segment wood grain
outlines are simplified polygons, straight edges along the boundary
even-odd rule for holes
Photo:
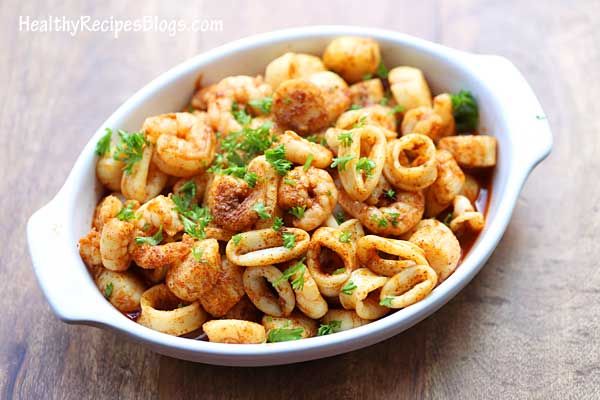
[[[600,175],[600,104],[594,100],[600,89],[599,19],[600,5],[597,1],[543,2],[453,0],[425,1],[363,1],[243,2],[222,1],[180,2],[100,2],[7,0],[0,3],[0,85],[3,89],[0,99],[0,305],[0,398],[36,399],[129,398],[165,398],[202,397],[208,399],[352,398],[371,399],[425,398],[600,398],[600,276],[598,258]],[[482,272],[454,299],[434,315],[408,331],[377,345],[338,357],[282,367],[247,369],[205,366],[163,357],[108,331],[63,324],[54,317],[37,286],[26,250],[24,225],[28,216],[55,195],[88,137],[114,109],[151,78],[196,53],[249,34],[291,26],[328,23],[353,24],[394,29],[472,52],[501,54],[509,58],[521,69],[541,100],[553,128],[555,143],[553,155],[530,176],[503,240]],[[189,19],[199,17],[223,19],[224,31],[198,34],[129,33],[115,40],[105,33],[82,33],[74,37],[64,33],[37,34],[18,31],[19,15],[37,17],[51,15],[135,18],[145,15]]]

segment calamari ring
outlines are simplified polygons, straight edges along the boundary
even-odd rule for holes
[[[236,344],[260,344],[266,342],[266,333],[264,327],[258,323],[242,320],[226,319],[220,320],[212,320],[207,322],[202,325],[203,331],[207,334],[209,342]]]
[[[482,230],[485,224],[485,220],[482,213],[475,210],[469,199],[461,195],[457,195],[453,202],[453,208],[452,219],[450,223],[450,228],[455,234],[459,235],[468,230],[472,232],[478,232]]]
[[[379,300],[378,292],[386,283],[388,278],[376,275],[367,268],[359,268],[352,272],[347,282],[345,288],[349,283],[355,288],[350,291],[346,292],[342,290],[339,295],[340,301],[342,305],[345,309],[354,309],[360,318],[371,320],[377,319],[388,313],[389,309],[380,305]],[[376,294],[374,298],[371,294]]]
[[[175,336],[179,336],[193,331],[199,328],[207,318],[207,315],[197,302],[181,306],[182,301],[169,291],[166,285],[160,284],[150,288],[143,293],[140,301],[141,309],[141,314],[137,321],[140,324],[154,330]]]
[[[279,143],[285,145],[285,155],[288,160],[296,164],[303,165],[307,162],[309,156],[313,156],[311,165],[317,168],[325,169],[331,164],[333,156],[331,151],[324,146],[309,141],[303,138],[291,130],[287,130],[283,135],[279,136]]]
[[[433,289],[436,285],[438,280],[436,272],[430,267],[426,265],[415,265],[405,269],[390,278],[381,290],[380,297],[381,302],[387,307],[397,309],[406,307],[424,299]]]
[[[437,171],[436,150],[433,142],[429,137],[419,134],[409,134],[387,143],[386,156],[386,160],[383,172],[388,181],[393,185],[398,188],[409,191],[415,191],[423,189],[433,184],[437,176]]]
[[[301,278],[303,283],[301,287],[296,288],[292,287],[296,297],[296,304],[299,310],[307,316],[314,319],[319,319],[327,313],[329,306],[321,294],[317,285],[309,270],[305,268],[302,272],[297,272],[290,277],[293,281]]]
[[[267,332],[267,337],[272,330],[281,329],[302,329],[300,336],[302,339],[316,336],[318,327],[316,321],[298,312],[294,312],[289,317],[274,317],[266,315],[262,317],[262,324]]]
[[[382,128],[372,125],[368,125],[361,128],[356,128],[348,132],[351,134],[351,143],[348,145],[340,145],[338,149],[338,159],[353,157],[343,166],[338,166],[340,180],[347,193],[354,199],[360,201],[364,201],[371,193],[377,184],[385,163],[386,141]],[[370,169],[363,172],[356,168],[360,160],[363,156],[363,153],[366,153],[366,158],[372,163]]]
[[[226,254],[229,261],[235,264],[243,266],[262,266],[281,263],[300,257],[308,249],[310,238],[306,231],[296,228],[282,228],[279,232],[270,228],[240,233],[237,237],[240,241],[231,239],[226,246]],[[284,234],[294,234],[295,242],[293,248],[287,248],[283,246],[284,242]]]
[[[269,265],[246,268],[243,275],[243,285],[247,296],[258,309],[266,314],[277,317],[286,316],[290,315],[294,308],[296,303],[294,293],[288,281],[284,279],[280,279],[283,274],[278,268]],[[278,295],[276,298],[270,287],[274,288]]]
[[[339,241],[341,230],[328,227],[321,227],[314,232],[310,241],[306,257],[307,266],[319,289],[324,296],[337,296],[350,274],[356,267],[356,250],[355,245],[352,241],[346,242]],[[340,258],[342,263],[340,265],[337,260],[331,260],[336,264],[332,267],[328,268],[331,272],[325,270],[325,261],[330,261],[321,259],[328,254],[322,252],[323,247],[328,249]]]
[[[142,158],[132,166],[131,173],[124,172],[121,181],[121,191],[126,198],[136,200],[143,203],[159,195],[164,188],[168,179],[167,175],[158,169],[152,161],[152,156],[154,151],[152,144],[148,144],[143,148]]]
[[[360,263],[377,274],[390,277],[413,265],[429,265],[422,249],[416,245],[409,241],[399,240],[372,235],[368,235],[359,239],[357,243],[357,255]],[[399,258],[393,259],[382,258],[380,253],[385,253]]]

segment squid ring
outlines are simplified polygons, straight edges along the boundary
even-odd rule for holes
[[[465,232],[465,230],[469,230],[473,232],[478,232],[482,230],[485,223],[483,214],[480,212],[476,212],[469,199],[461,195],[457,195],[453,201],[453,208],[452,219],[450,223],[450,228],[455,234],[459,235]]]
[[[392,185],[404,190],[411,191],[417,191],[429,186],[437,179],[437,171],[436,150],[433,141],[427,136],[420,134],[408,134],[392,141],[387,144],[386,159],[384,170],[384,175]]]
[[[416,245],[408,241],[385,238],[373,235],[368,235],[359,239],[357,243],[357,255],[361,264],[367,267],[377,274],[390,277],[413,265],[429,265],[422,249]],[[380,256],[380,252],[386,253],[398,257],[398,259],[385,259]]]
[[[302,277],[301,277],[303,284],[301,288],[293,288],[296,298],[296,303],[300,311],[307,316],[314,319],[319,319],[327,313],[328,309],[328,305],[327,303],[321,294],[317,285],[309,270],[305,269],[294,274],[290,278],[294,280],[299,279],[302,272]]]
[[[279,136],[279,143],[284,145],[286,158],[296,164],[303,165],[305,164],[310,156],[313,157],[311,165],[317,168],[325,169],[331,164],[333,155],[331,151],[324,146],[316,143],[313,143],[292,131],[288,130],[283,135]]]
[[[405,269],[390,278],[381,290],[380,297],[381,303],[386,305],[386,307],[397,309],[406,307],[415,303],[425,298],[433,289],[436,285],[438,280],[436,272],[430,267],[426,265],[416,265]]]
[[[345,145],[340,144],[338,151],[338,158],[342,159],[346,158],[350,160],[344,165],[338,165],[340,179],[342,184],[349,196],[358,201],[364,201],[369,196],[376,186],[379,181],[385,161],[386,143],[386,139],[382,128],[372,125],[368,125],[361,128],[356,128],[347,132],[351,133],[351,142]],[[361,154],[366,153],[367,162],[361,165],[365,158]],[[364,172],[360,170],[364,166]]]
[[[279,269],[270,265],[268,266],[260,266],[248,268],[244,271],[243,278],[243,283],[244,289],[248,297],[257,308],[266,314],[277,317],[286,316],[290,315],[296,305],[294,293],[288,281],[284,279],[280,279],[283,275]],[[278,295],[276,298],[268,284],[274,288]],[[269,283],[265,282],[266,279]]]
[[[258,323],[242,320],[226,319],[220,320],[212,320],[207,322],[202,325],[203,331],[207,334],[209,342],[237,344],[258,344],[266,342],[266,333],[264,327]]]
[[[181,305],[182,301],[169,291],[166,285],[160,284],[150,288],[143,293],[140,301],[141,309],[141,314],[137,321],[140,324],[154,330],[175,336],[179,336],[193,331],[199,328],[208,317],[197,301],[187,305]]]
[[[307,266],[319,289],[324,296],[337,296],[340,290],[349,277],[351,272],[356,268],[356,252],[355,245],[352,241],[346,242],[339,241],[339,237],[341,232],[337,229],[326,227],[321,227],[313,233],[307,253]],[[328,254],[323,252],[324,248],[335,254],[334,258],[340,258],[341,265],[338,260],[326,260]],[[324,264],[333,264],[333,266],[327,265],[327,271]]]
[[[150,143],[144,147],[141,160],[134,164],[130,173],[123,173],[121,181],[121,191],[126,198],[136,200],[143,203],[159,195],[167,183],[167,175],[161,171],[152,163],[153,147]]]
[[[367,268],[360,268],[353,271],[350,276],[344,287],[350,289],[346,290],[342,289],[339,295],[340,302],[345,309],[354,309],[360,318],[371,320],[379,318],[389,312],[388,308],[384,307],[379,304],[379,295],[374,298],[370,295],[371,293],[378,294],[378,292],[386,283],[388,278],[376,275]]]
[[[235,264],[243,266],[262,266],[281,263],[300,257],[308,249],[310,238],[306,231],[296,228],[285,228],[278,231],[268,228],[241,233],[236,237],[240,240],[230,240],[227,245],[226,250],[226,254],[229,261]],[[293,235],[295,240],[292,248],[288,248],[284,246],[284,237],[287,235]]]

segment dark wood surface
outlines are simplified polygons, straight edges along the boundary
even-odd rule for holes
[[[0,3],[0,253],[0,398],[37,399],[128,398],[195,398],[215,399],[350,398],[373,399],[425,398],[600,398],[600,293],[598,200],[600,156],[600,104],[596,98],[600,92],[600,3],[596,1],[561,2],[475,1],[313,1],[231,2],[226,0],[187,2],[101,2],[5,0]],[[503,240],[482,272],[444,308],[413,328],[383,343],[352,353],[323,360],[287,366],[252,369],[213,367],[160,356],[111,332],[61,323],[53,316],[35,281],[26,248],[25,227],[27,217],[55,194],[90,135],[114,109],[150,79],[193,54],[246,35],[285,27],[328,23],[351,24],[394,29],[469,51],[507,56],[520,68],[542,101],[556,140],[552,156],[530,175]],[[198,34],[128,33],[115,40],[107,33],[19,33],[19,15],[37,17],[51,15],[135,18],[144,15],[189,19],[196,17],[223,19],[223,31]]]

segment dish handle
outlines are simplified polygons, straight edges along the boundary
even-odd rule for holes
[[[476,74],[481,77],[483,83],[493,91],[494,97],[499,99],[499,106],[504,110],[510,129],[520,134],[514,136],[515,154],[521,162],[526,177],[530,171],[550,154],[553,143],[553,139],[547,117],[540,103],[529,84],[516,66],[504,57],[492,55],[475,55],[470,64]]]
[[[27,224],[27,238],[34,271],[40,286],[54,313],[62,320],[69,323],[84,323],[92,325],[99,325],[103,323],[102,310],[98,309],[103,299],[98,290],[89,290],[95,286],[79,255],[75,240],[71,241],[66,225],[63,221],[68,221],[60,201],[56,198],[32,215]]]

